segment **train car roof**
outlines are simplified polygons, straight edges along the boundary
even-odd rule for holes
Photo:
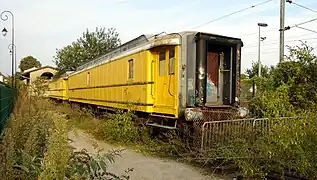
[[[170,33],[168,34],[164,32],[157,34],[144,34],[137,37],[131,40],[126,42],[118,47],[113,49],[107,53],[98,57],[91,61],[80,66],[73,72],[66,75],[66,76],[70,76],[77,73],[77,72],[92,68],[105,62],[106,62],[106,59],[112,58],[118,55],[123,53],[128,50],[147,44],[157,39],[164,38],[168,38],[172,35],[180,35],[181,37],[191,35],[207,35],[216,37],[220,37],[225,39],[237,41],[242,43],[241,39],[222,35],[209,33],[205,32],[195,31],[182,31],[180,32],[174,33]]]

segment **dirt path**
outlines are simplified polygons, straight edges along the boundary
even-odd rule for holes
[[[113,172],[119,174],[123,173],[126,169],[131,168],[135,168],[131,174],[131,180],[210,180],[212,179],[219,180],[223,178],[204,175],[197,170],[190,166],[182,163],[175,162],[171,160],[168,160],[145,156],[141,154],[134,152],[130,150],[123,151],[122,158],[118,157],[115,163],[110,165],[109,168],[110,172]],[[78,149],[82,149],[84,148],[89,152],[95,152],[93,146],[96,142],[99,147],[104,149],[104,151],[115,149],[122,149],[119,147],[115,147],[106,143],[94,140],[94,139],[82,131],[78,130],[77,129],[76,133],[70,133],[70,138],[74,141],[71,145]]]

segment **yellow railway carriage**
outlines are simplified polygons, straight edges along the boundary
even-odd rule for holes
[[[49,83],[49,94],[48,92],[49,97],[62,100],[68,100],[68,91],[67,80],[63,78],[59,78],[59,79],[54,80]]]
[[[69,89],[62,95],[62,99],[67,99],[71,102],[75,102],[94,105],[100,108],[115,108],[132,109],[137,111],[146,113],[152,116],[172,119],[176,120],[183,116],[187,120],[192,120],[197,118],[197,109],[234,108],[239,104],[240,60],[240,52],[243,44],[240,39],[200,32],[187,31],[185,32],[166,34],[161,34],[153,36],[149,35],[143,35],[124,44],[105,55],[79,67],[76,71],[68,75],[65,79],[61,80],[64,89]],[[61,94],[56,95],[52,93],[51,98],[59,98]]]

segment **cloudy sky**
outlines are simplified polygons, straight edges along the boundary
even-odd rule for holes
[[[57,48],[61,48],[69,44],[81,36],[83,31],[87,28],[93,30],[98,27],[116,28],[123,42],[127,41],[142,34],[191,30],[203,31],[213,33],[243,38],[244,46],[242,53],[242,71],[251,66],[252,61],[257,61],[257,56],[258,22],[265,22],[269,26],[262,29],[262,36],[268,38],[262,43],[261,54],[261,59],[265,65],[273,65],[278,62],[279,22],[279,0],[274,0],[270,2],[212,23],[206,23],[212,20],[219,17],[244,8],[263,2],[263,0],[238,0],[240,1],[226,0],[222,1],[216,0],[175,0],[171,1],[165,0],[156,1],[152,0],[64,0],[10,0],[0,0],[0,11],[9,10],[13,12],[15,17],[15,31],[17,51],[17,60],[29,55],[36,57],[44,65],[54,65],[52,60]],[[312,12],[291,4],[286,3],[286,26],[296,24],[317,18],[317,13]],[[285,37],[286,45],[295,45],[299,43],[299,40],[305,40],[310,45],[317,48],[317,33],[306,31],[295,27],[285,33]],[[7,48],[11,41],[9,33],[6,37],[0,36],[0,72],[10,73],[10,56]],[[317,9],[317,0],[298,0],[297,3],[309,7],[313,9]],[[5,27],[11,32],[11,21],[0,21],[0,27],[1,31]],[[306,28],[317,31],[317,21],[309,23],[302,26]]]

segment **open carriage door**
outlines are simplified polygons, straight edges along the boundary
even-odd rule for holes
[[[219,49],[216,51],[207,51],[207,60],[206,67],[207,65],[206,92],[206,101],[205,106],[228,105],[232,103],[232,77],[233,59],[232,54],[233,52],[231,47],[224,47]]]

